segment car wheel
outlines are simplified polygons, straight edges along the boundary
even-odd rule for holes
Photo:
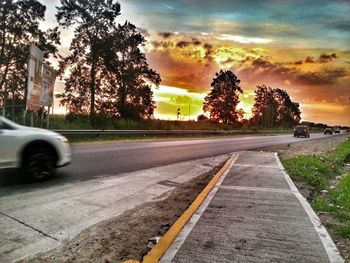
[[[39,148],[31,151],[29,153],[25,158],[23,167],[24,173],[32,179],[38,181],[42,181],[49,178],[49,177],[53,176],[54,172],[55,162],[55,158],[53,154],[49,151],[48,150],[43,148]]]

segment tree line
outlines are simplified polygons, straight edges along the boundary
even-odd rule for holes
[[[209,118],[212,122],[228,124],[239,124],[254,125],[258,127],[270,128],[281,127],[290,127],[300,122],[301,118],[301,112],[299,103],[292,101],[287,91],[279,88],[272,88],[265,85],[257,86],[255,92],[255,102],[252,109],[253,116],[248,120],[243,120],[244,110],[236,108],[240,101],[238,96],[244,92],[240,86],[240,81],[236,75],[230,70],[220,70],[215,76],[211,84],[211,89],[205,100],[203,107],[204,112],[209,112],[210,116]],[[197,120],[204,120],[205,116],[200,116]]]
[[[140,50],[146,41],[144,37],[134,25],[127,21],[122,24],[115,22],[121,11],[119,3],[112,0],[61,0],[57,10],[56,17],[59,27],[42,31],[39,26],[40,22],[44,21],[46,6],[35,0],[5,0],[0,2],[0,103],[4,111],[10,104],[25,105],[25,97],[27,66],[27,61],[29,53],[29,45],[33,43],[44,52],[45,59],[51,56],[59,58],[59,72],[65,83],[64,91],[56,97],[60,99],[60,104],[66,107],[69,113],[88,115],[93,118],[96,114],[103,114],[109,117],[137,119],[149,118],[153,116],[155,105],[153,98],[152,86],[158,87],[161,81],[160,75],[148,66],[145,54]],[[74,29],[74,36],[69,47],[70,55],[66,57],[59,56],[57,47],[60,43],[60,28],[70,28]],[[64,77],[66,72],[70,72],[68,77]]]
[[[161,81],[160,75],[149,66],[142,48],[145,44],[145,38],[134,25],[127,21],[121,25],[116,21],[121,12],[121,7],[119,3],[112,0],[60,0],[60,6],[56,7],[56,19],[59,26],[44,31],[39,26],[45,17],[46,6],[35,0],[5,0],[0,2],[0,102],[4,112],[10,105],[12,110],[12,117],[19,110],[15,105],[24,107],[26,91],[27,61],[29,53],[29,46],[32,42],[43,51],[45,58],[53,57],[58,59],[60,76],[64,81],[64,91],[57,95],[61,105],[65,106],[69,114],[89,116],[93,123],[96,114],[119,119],[148,119],[153,117],[155,102],[153,96],[152,87],[158,87]],[[299,104],[292,101],[286,91],[281,89],[275,89],[262,85],[255,90],[255,103],[253,107],[253,116],[249,122],[262,127],[288,126],[300,122],[300,115]],[[243,122],[243,110],[237,108],[239,101],[239,95],[243,93],[239,80],[233,72],[220,70],[215,76],[211,85],[212,89],[205,99],[203,110],[210,113],[210,121],[218,123],[232,124]],[[74,30],[74,36],[70,44],[70,55],[63,57],[59,55],[57,47],[60,43],[60,28],[70,28]]]

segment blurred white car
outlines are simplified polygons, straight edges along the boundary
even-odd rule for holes
[[[0,117],[0,169],[16,168],[20,168],[24,174],[36,180],[43,180],[53,175],[55,168],[67,165],[71,162],[71,153],[67,138],[57,133],[48,130],[23,126],[13,122],[3,117]]]

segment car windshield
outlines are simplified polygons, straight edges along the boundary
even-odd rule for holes
[[[2,117],[0,117],[0,129],[17,129],[15,128],[19,125],[17,124],[16,123]]]

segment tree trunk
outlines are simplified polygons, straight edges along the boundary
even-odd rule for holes
[[[92,119],[95,114],[95,86],[96,68],[96,63],[94,59],[92,62],[92,65],[90,73],[91,78],[90,87],[90,96],[91,94],[90,101],[90,116]]]

